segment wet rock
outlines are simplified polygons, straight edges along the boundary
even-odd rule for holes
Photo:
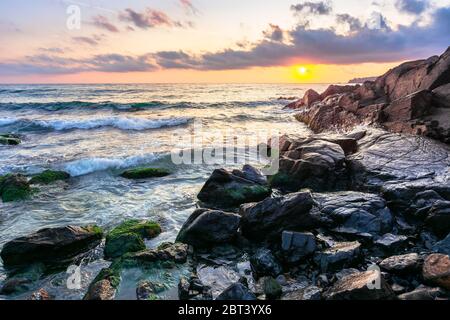
[[[339,281],[330,289],[325,294],[325,298],[328,300],[390,300],[395,298],[395,295],[390,286],[385,281],[383,276],[376,271],[369,271],[352,274]],[[379,288],[371,286],[374,284],[379,284]]]
[[[285,230],[301,229],[305,230],[313,227],[317,225],[317,217],[310,213],[313,204],[312,195],[308,192],[301,192],[282,196],[269,198],[259,203],[242,205],[240,209],[241,219],[241,228],[243,236],[251,240],[262,241],[270,239],[280,239],[281,233]]]
[[[353,268],[347,268],[349,269],[344,269],[340,271],[335,274],[335,278],[338,280],[340,280],[347,276],[361,272],[357,269]]]
[[[3,295],[8,295],[17,294],[28,291],[29,290],[31,285],[32,285],[32,281],[30,279],[26,278],[19,277],[15,277],[5,281],[3,285],[0,290],[0,294]]]
[[[401,255],[397,256],[393,256],[385,259],[379,264],[381,268],[390,272],[397,273],[402,273],[414,271],[420,269],[423,261],[420,256],[416,253],[411,253],[409,254]]]
[[[57,171],[47,170],[43,172],[32,177],[29,182],[31,184],[50,184],[56,181],[61,181],[70,179],[71,175],[63,171]]]
[[[219,295],[226,289],[233,284],[239,281],[241,277],[237,271],[233,267],[221,266],[215,266],[199,265],[197,268],[197,276],[202,285],[211,288],[211,293],[213,298],[215,298]]]
[[[103,234],[101,229],[96,226],[87,226],[83,227],[75,226],[68,226],[57,228],[48,228],[40,230],[33,234],[15,239],[5,244],[0,254],[5,266],[11,266],[27,264],[35,262],[57,263],[63,261],[69,261],[77,255],[87,251],[100,243]]]
[[[180,279],[178,287],[179,300],[213,300],[212,292],[210,287],[203,284],[197,276],[193,275],[189,279],[184,277]]]
[[[0,134],[0,145],[19,145],[21,142],[21,138],[20,140],[19,136],[12,134]]]
[[[243,284],[241,283],[235,283],[230,286],[217,297],[216,300],[223,300],[246,301],[257,300],[256,296]]]
[[[198,209],[187,220],[182,227],[177,237],[177,241],[192,245],[195,247],[209,247],[222,244],[226,244],[232,241],[236,238],[241,218],[240,216],[236,214],[219,211],[203,209]]]
[[[264,277],[263,280],[263,290],[267,300],[274,300],[279,299],[282,293],[282,288],[281,286],[274,278],[270,277]]]
[[[232,174],[247,180],[264,186],[268,184],[267,178],[265,177],[261,171],[249,165],[244,165],[242,170],[233,170]]]
[[[388,115],[386,121],[389,122],[401,121],[402,122],[407,122],[414,119],[428,115],[430,109],[429,107],[431,103],[433,95],[430,91],[426,90],[421,90],[393,101],[392,100],[391,104],[383,111]]]
[[[317,265],[321,267],[322,272],[335,269],[344,268],[351,266],[360,259],[361,248],[361,244],[356,241],[354,242],[343,242],[337,243],[332,247],[321,252],[316,253],[314,259]]]
[[[156,249],[149,249],[129,254],[124,257],[127,260],[133,260],[140,263],[163,262],[185,263],[187,261],[188,251],[188,245],[181,243],[163,243]]]
[[[420,286],[414,290],[410,292],[404,293],[398,296],[399,301],[400,300],[414,300],[418,301],[435,300],[438,298],[445,296],[445,292],[440,288],[432,288],[424,286]]]
[[[322,290],[319,288],[315,286],[308,286],[308,287],[290,292],[284,295],[283,296],[281,300],[287,300],[304,301],[321,300],[322,294]]]
[[[400,235],[396,235],[389,233],[387,233],[380,238],[374,242],[375,246],[385,253],[392,253],[397,252],[407,247],[408,243],[408,239],[406,236]]]
[[[137,300],[157,300],[157,294],[163,292],[166,288],[164,285],[156,283],[146,280],[139,282],[137,286],[136,291]]]
[[[450,201],[436,201],[430,211],[428,217],[426,220],[426,224],[432,229],[434,233],[440,237],[445,237],[450,230]]]
[[[128,220],[118,226],[108,233],[106,237],[105,250],[104,250],[106,258],[117,258],[127,253],[145,250],[146,247],[143,239],[150,239],[159,235],[161,231],[159,224],[150,221]]]
[[[26,177],[20,174],[9,174],[2,177],[0,175],[0,195],[3,202],[9,202],[25,200],[30,198],[33,191],[30,186]]]
[[[450,256],[450,232],[445,239],[434,244],[434,245],[432,248],[434,252],[445,254]]]
[[[198,199],[209,206],[216,208],[231,208],[236,207],[244,203],[256,202],[264,199],[270,195],[272,190],[268,187],[229,172],[223,169],[219,169],[214,171],[210,178],[207,181],[198,195]],[[249,174],[244,173],[245,169],[238,175],[246,175],[248,178]],[[255,178],[252,174],[250,178],[254,179]]]
[[[423,267],[422,274],[425,281],[434,285],[441,287],[445,289],[450,290],[450,256],[441,254],[432,254],[426,258]]]
[[[121,175],[123,178],[130,179],[143,179],[159,177],[163,177],[167,176],[171,174],[168,170],[159,168],[134,168],[136,169],[132,169],[124,171]]]
[[[431,209],[437,201],[444,201],[444,198],[437,193],[436,191],[432,190],[427,190],[422,192],[417,193],[412,201],[413,203],[407,211],[407,213],[415,217],[420,219],[424,219],[428,216]]]
[[[370,234],[374,236],[381,235],[392,230],[393,222],[393,218],[391,212],[387,207],[384,199],[374,194],[370,194],[357,192],[339,192],[335,193],[313,194],[313,197],[317,204],[320,211],[329,218],[333,219],[333,231],[345,235],[353,235]]]
[[[282,268],[280,264],[272,253],[269,249],[258,249],[254,255],[250,259],[251,264],[254,271],[259,277],[265,276],[269,276],[276,277],[282,273]]]
[[[54,300],[54,297],[48,293],[45,289],[42,288],[32,293],[28,300],[41,301],[45,301]]]
[[[316,243],[315,236],[311,233],[303,233],[287,231],[282,232],[282,249],[285,260],[289,263],[295,263],[300,262],[303,258],[308,256],[315,252],[317,246]]]
[[[109,300],[114,300],[115,295],[116,293],[116,289],[112,286],[110,282],[106,280],[100,280],[92,285],[89,289],[89,290],[84,299],[85,300],[100,300],[104,301]]]

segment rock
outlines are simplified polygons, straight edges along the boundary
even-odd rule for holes
[[[283,270],[281,266],[272,253],[269,249],[258,249],[254,255],[250,259],[253,271],[260,277],[265,276],[269,276],[276,277],[281,274]]]
[[[140,263],[163,262],[167,261],[177,263],[184,263],[187,261],[188,251],[188,245],[181,243],[163,243],[156,249],[147,250],[141,251],[134,253],[129,254],[124,257],[127,260],[132,260],[136,261]]]
[[[0,145],[18,145],[21,143],[21,139],[17,136],[12,134],[0,134]]]
[[[35,175],[30,179],[29,183],[32,184],[50,184],[56,181],[64,180],[68,180],[71,176],[67,173],[62,171],[58,171],[46,170],[39,174]]]
[[[432,101],[433,96],[431,92],[427,90],[422,90],[408,95],[393,101],[391,103],[384,111],[387,115],[386,122],[395,122],[399,121],[405,123],[411,120],[423,117],[429,114],[431,110],[430,105]]]
[[[443,85],[433,90],[433,94],[435,95],[435,102],[436,102],[443,108],[450,108],[450,83]]]
[[[84,299],[85,300],[100,300],[105,301],[110,300],[114,300],[116,289],[112,286],[110,282],[106,280],[100,280],[92,285]]]
[[[343,86],[337,85],[331,85],[320,95],[322,100],[330,96],[338,94],[349,93],[353,92],[353,91],[359,87],[360,86],[348,85]]]
[[[404,293],[398,296],[399,301],[400,300],[414,300],[418,301],[435,300],[440,297],[445,295],[445,293],[442,289],[438,288],[432,288],[424,286],[420,286],[414,290],[410,292]]]
[[[330,248],[316,254],[314,258],[315,262],[321,267],[322,272],[332,269],[345,268],[351,266],[360,259],[360,250],[361,244],[356,241],[354,242],[341,242],[336,244]]]
[[[427,220],[426,218],[426,223],[433,231],[437,236],[442,237],[446,236],[450,230],[450,201],[436,201],[430,211]]]
[[[18,174],[10,174],[0,178],[0,194],[3,202],[10,202],[24,200],[30,198],[33,191],[30,186],[26,177],[22,175]]]
[[[98,245],[102,238],[103,232],[98,226],[87,226],[83,227],[75,226],[68,226],[57,228],[48,228],[40,230],[33,234],[15,239],[5,244],[0,254],[4,264],[7,267],[27,264],[35,262],[57,263],[63,261],[70,261],[77,255],[87,251]]]
[[[380,267],[383,269],[393,273],[402,273],[414,271],[420,269],[423,261],[417,253],[412,253],[408,254],[396,256],[393,256],[385,259],[380,263]]]
[[[202,286],[210,288],[212,298],[214,299],[218,296],[229,287],[239,281],[240,281],[241,277],[234,267],[230,267],[225,265],[217,266],[210,266],[201,264],[198,265],[196,270],[198,279]]]
[[[313,200],[310,192],[300,192],[282,196],[269,198],[259,203],[242,205],[240,209],[241,221],[241,229],[243,236],[251,240],[262,241],[275,238],[279,240],[283,231],[287,229],[289,230],[302,229],[304,230],[315,227],[318,223],[316,217],[310,213],[313,206]]]
[[[293,191],[297,191],[302,188],[309,188],[316,191],[334,190],[338,184],[342,184],[341,180],[345,180],[345,152],[339,144],[321,139],[317,139],[313,137],[312,138],[300,140],[294,140],[291,144],[288,151],[281,153],[279,173],[269,179],[272,187],[281,187]]]
[[[281,286],[274,278],[270,277],[266,277],[264,278],[263,279],[263,290],[267,300],[274,300],[279,299],[282,293],[282,288]]]
[[[333,231],[345,235],[356,235],[369,234],[373,236],[381,235],[392,230],[393,224],[393,218],[391,212],[387,207],[384,199],[374,194],[370,194],[357,192],[338,192],[336,193],[313,194],[313,197],[319,209],[324,215],[333,220]]]
[[[163,177],[167,176],[171,174],[168,170],[159,168],[134,168],[136,169],[132,169],[124,171],[121,175],[123,178],[130,179],[144,179],[158,177]]]
[[[242,301],[246,301],[257,300],[256,296],[244,285],[240,283],[236,283],[234,284],[233,284],[220,294],[216,299],[217,300],[223,301],[227,300]]]
[[[233,170],[232,174],[247,180],[264,186],[268,184],[267,179],[260,170],[257,169],[249,165],[244,165],[242,170]]]
[[[383,252],[390,253],[396,252],[400,250],[405,248],[408,244],[408,239],[406,236],[400,235],[396,235],[389,233],[384,235],[380,238],[374,242],[375,246],[381,249]]]
[[[32,293],[28,300],[41,301],[45,301],[54,300],[54,297],[49,294],[45,289],[42,288]]]
[[[104,253],[106,258],[116,258],[122,256],[127,253],[145,250],[146,247],[143,239],[150,239],[158,236],[161,232],[161,228],[157,223],[149,221],[129,220],[119,225],[107,234]]]
[[[395,298],[395,295],[390,286],[385,281],[383,276],[376,271],[368,271],[366,272],[361,272],[350,275],[337,282],[334,286],[325,293],[325,298],[328,300],[390,300]],[[379,288],[371,286],[375,283],[379,283]]]
[[[177,241],[192,245],[195,247],[208,247],[222,244],[226,244],[232,241],[236,238],[241,218],[240,216],[236,214],[219,211],[203,209],[198,209],[191,215],[182,227],[177,237]]]
[[[136,291],[137,300],[157,300],[157,295],[165,290],[166,290],[165,286],[161,284],[154,283],[150,281],[146,280],[139,282],[137,286]]]
[[[303,104],[309,107],[309,106],[318,101],[322,100],[322,97],[315,91],[311,89],[310,89],[306,91],[302,100]]]
[[[306,301],[321,300],[321,289],[315,286],[309,286],[303,289],[297,290],[287,293],[283,296],[281,300],[289,300],[302,301]]]
[[[435,243],[433,247],[432,248],[433,251],[439,253],[446,254],[450,256],[450,233],[449,233],[446,238],[439,242]]]
[[[282,232],[282,243],[281,247],[286,260],[289,263],[296,263],[300,262],[303,258],[308,256],[315,252],[317,246],[316,243],[315,236],[311,233],[303,233],[287,231]]]
[[[413,203],[407,211],[407,213],[422,220],[428,217],[430,211],[436,202],[445,200],[435,191],[433,190],[425,190],[427,191],[420,192],[416,194],[413,200]]]
[[[17,270],[14,270],[5,281],[2,286],[0,290],[0,294],[5,295],[15,295],[23,293],[30,290],[40,278],[44,275],[45,271],[45,266],[41,263],[34,263],[29,265],[23,266]]]
[[[335,274],[335,278],[338,280],[340,280],[347,276],[361,272],[357,269],[353,268],[349,268],[347,269],[343,269]]]
[[[441,254],[430,254],[425,260],[423,267],[422,273],[424,280],[434,285],[441,287],[445,289],[450,290],[450,256]]]
[[[189,300],[193,299],[200,300],[212,300],[213,298],[210,286],[205,286],[200,280],[197,276],[193,275],[188,279],[183,276],[180,280],[178,287],[179,300]]]
[[[217,208],[231,208],[236,207],[244,203],[248,203],[260,201],[271,195],[271,191],[270,188],[233,174],[223,169],[219,169],[214,171],[210,178],[207,181],[198,195],[198,199],[208,205]]]
[[[29,290],[31,285],[32,285],[32,281],[30,279],[19,277],[15,277],[10,279],[9,279],[4,282],[0,290],[0,294],[3,295],[8,295],[17,294],[25,292]]]

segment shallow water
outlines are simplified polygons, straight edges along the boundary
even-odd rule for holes
[[[0,146],[0,175],[11,172],[35,173],[47,168],[67,170],[74,177],[70,182],[42,188],[30,201],[6,204],[0,203],[0,247],[6,242],[44,227],[53,227],[71,224],[80,225],[95,223],[107,230],[128,218],[151,219],[160,222],[164,233],[146,244],[151,248],[165,241],[173,241],[180,227],[196,207],[196,195],[214,168],[225,165],[187,164],[173,165],[169,152],[180,144],[182,137],[193,133],[194,125],[202,124],[203,147],[222,145],[230,141],[216,140],[213,132],[231,130],[233,136],[251,137],[260,130],[270,129],[284,133],[306,133],[309,129],[294,120],[292,113],[281,108],[291,101],[277,99],[283,97],[301,96],[306,89],[313,87],[322,92],[327,85],[197,85],[28,85],[0,86],[0,132],[11,132],[23,135],[23,143],[16,147]],[[65,288],[66,274],[54,275],[43,280],[36,287],[50,287],[53,294],[62,299],[78,299],[82,297],[89,282],[107,262],[95,259],[83,268],[83,289],[73,293]],[[142,181],[129,181],[118,176],[124,168],[146,165],[169,168],[174,173],[168,177]],[[128,271],[117,298],[134,300],[135,279],[144,277]],[[249,151],[238,146],[234,151],[237,156],[244,156]],[[260,166],[265,165],[250,156],[250,163]],[[0,284],[6,276],[0,265]],[[176,279],[183,271],[172,271]],[[169,289],[166,298],[175,298]],[[227,168],[240,167],[230,163]]]

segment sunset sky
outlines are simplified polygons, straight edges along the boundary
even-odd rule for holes
[[[0,83],[152,83],[213,82],[318,83],[345,82],[355,77],[378,76],[402,61],[423,58],[442,53],[450,44],[450,0],[337,0],[331,1],[243,0],[47,0],[1,0],[0,8]],[[78,29],[77,7],[80,13],[80,24]]]

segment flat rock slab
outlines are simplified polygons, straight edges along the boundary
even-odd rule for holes
[[[424,280],[440,287],[450,290],[450,258],[448,255],[438,254],[432,254],[426,258],[423,268],[423,276]]]

